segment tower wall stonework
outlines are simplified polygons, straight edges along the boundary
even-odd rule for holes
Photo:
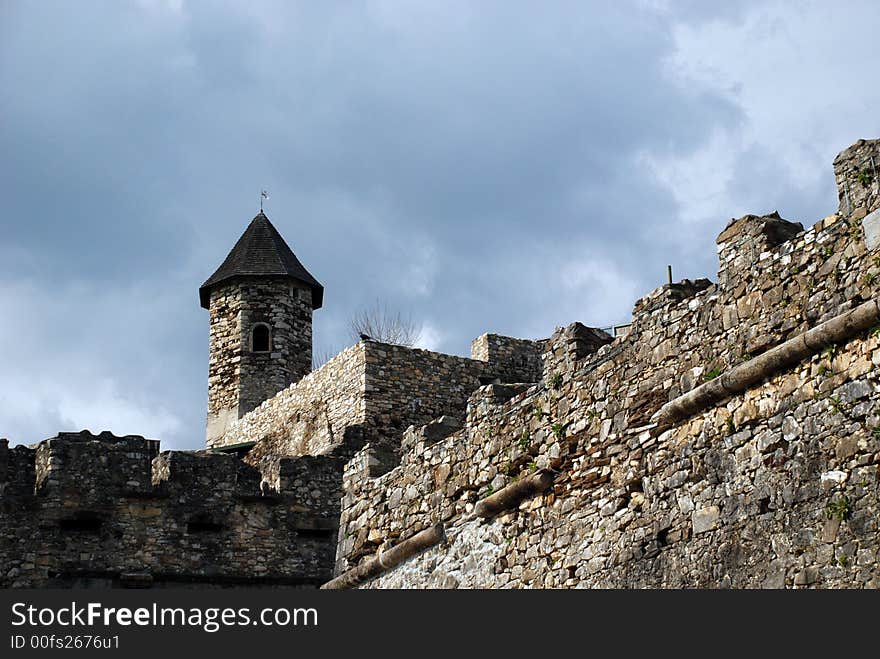
[[[213,445],[231,424],[292,383],[298,381],[311,371],[312,349],[312,309],[311,290],[288,279],[263,278],[238,279],[212,290],[210,300],[210,346],[207,439],[209,445]],[[266,325],[270,331],[270,350],[265,352],[252,351],[252,331],[259,325]]]

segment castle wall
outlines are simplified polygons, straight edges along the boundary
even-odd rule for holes
[[[545,356],[545,381],[502,401],[488,386],[472,396],[465,428],[435,443],[416,441],[395,469],[378,476],[364,468],[372,447],[367,447],[346,469],[337,561],[337,574],[435,524],[445,525],[448,540],[367,584],[374,587],[475,586],[880,586],[877,570],[878,428],[875,363],[880,363],[877,335],[862,333],[798,365],[786,367],[766,383],[702,411],[667,430],[652,424],[652,416],[667,402],[864,301],[878,297],[880,258],[867,250],[859,219],[834,215],[803,232],[774,216],[748,216],[729,226],[720,239],[721,283],[686,282],[662,287],[636,304],[631,332],[582,357],[566,332],[555,334]],[[474,503],[544,468],[555,474],[554,489],[487,523],[474,518]],[[878,208],[877,196],[867,198],[868,212]]]
[[[552,490],[488,521],[473,517],[473,497],[467,497],[447,520],[446,543],[431,548],[368,584],[370,588],[473,587],[624,587],[880,587],[878,506],[880,445],[873,429],[880,427],[878,383],[872,368],[880,361],[880,341],[857,339],[834,357],[840,369],[852,369],[842,377],[819,375],[825,360],[820,354],[800,367],[654,437],[650,430],[605,436],[591,428],[539,449],[533,460],[558,472]],[[429,452],[422,466],[436,480],[439,465],[453,474],[466,470],[474,456],[463,451],[456,463],[454,445],[467,443],[458,436],[437,452]],[[396,517],[408,520],[414,503],[432,501],[431,495],[404,502]],[[407,487],[419,489],[422,479]],[[486,496],[487,486],[476,497]]]
[[[443,414],[464,417],[469,395],[481,385],[481,379],[494,379],[498,373],[524,375],[518,356],[525,352],[535,353],[537,342],[520,342],[526,347],[495,354],[490,362],[372,341],[364,341],[350,347],[304,378],[263,403],[251,413],[234,423],[212,446],[230,445],[250,441],[258,442],[247,458],[253,465],[270,455],[316,455],[332,453],[349,457],[367,441],[380,442],[393,452],[399,445],[403,431],[410,425],[419,425]],[[505,361],[507,357],[518,360],[511,366]],[[513,344],[520,340],[498,337]]]
[[[856,220],[860,220],[868,213],[876,209],[876,201],[880,193],[880,140],[860,140],[837,155],[833,163],[840,205],[838,212],[842,215],[851,216]]]
[[[543,372],[542,354],[544,350],[546,342],[512,338],[488,333],[479,337],[472,342],[471,355],[472,359],[483,361],[494,365],[493,371],[502,382],[512,383],[519,382],[536,382],[541,379]]]
[[[253,411],[231,425],[224,434],[208,445],[213,447],[263,440],[266,446],[260,447],[260,457],[271,452],[280,455],[314,455],[325,453],[344,441],[347,428],[360,428],[365,420],[365,406],[364,399],[366,351],[362,342],[345,350],[319,368],[264,402]]]
[[[340,496],[342,461],[329,457],[275,459],[274,472],[263,475],[234,456],[183,452],[158,452],[159,442],[132,436],[120,437],[64,433],[33,448],[19,446],[9,450],[4,439],[0,444],[0,587],[74,586],[165,586],[178,584],[314,586],[326,580],[332,570]]]
[[[481,386],[481,377],[495,377],[494,365],[462,357],[369,341],[366,345],[366,416],[371,426],[370,431],[365,437],[366,441],[389,443],[399,447],[402,434],[409,425],[420,425],[444,414],[463,417],[470,394]]]

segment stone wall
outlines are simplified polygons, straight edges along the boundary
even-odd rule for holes
[[[296,284],[285,278],[239,278],[210,292],[210,356],[209,360],[207,442],[209,446],[222,442],[222,436],[237,420],[286,387],[299,380],[311,370],[312,348],[312,305],[310,288]],[[257,325],[265,325],[270,331],[270,351],[253,351],[252,332]]]
[[[403,432],[408,426],[422,424],[442,414],[463,416],[469,395],[484,381],[526,375],[520,359],[526,348],[511,349],[494,354],[491,362],[371,341],[362,341],[339,354],[318,369],[284,390],[235,423],[212,446],[232,445],[244,442],[258,442],[247,459],[254,464],[270,455],[315,455],[331,453],[350,456],[367,441],[380,442],[392,450],[398,446]],[[497,337],[512,346],[521,340]],[[536,342],[527,349],[534,353]],[[516,360],[512,365],[504,359],[508,358]]]
[[[366,411],[364,399],[366,352],[362,342],[343,351],[319,368],[264,402],[253,411],[231,425],[223,436],[209,446],[217,447],[245,442],[262,442],[252,459],[261,458],[266,455],[315,455],[329,452],[364,424]]]
[[[861,222],[852,216],[832,215],[804,232],[775,215],[745,217],[729,225],[719,239],[722,275],[717,286],[706,280],[663,286],[636,303],[630,334],[580,354],[571,336],[584,333],[576,328],[553,335],[545,355],[545,380],[523,391],[481,389],[471,399],[464,428],[436,442],[414,441],[396,469],[375,476],[369,471],[370,446],[346,468],[337,565],[337,574],[439,522],[446,527],[447,541],[372,581],[371,586],[859,586],[880,584],[877,516],[880,419],[875,410],[880,398],[873,369],[880,360],[877,334],[861,332],[795,365],[784,364],[765,382],[664,429],[652,421],[662,405],[826,321],[878,296],[880,253],[866,250]],[[551,491],[485,523],[473,517],[476,502],[542,469],[551,471],[556,479]],[[868,214],[877,207],[877,196],[868,198]]]
[[[135,436],[118,438],[107,433],[97,436],[85,433],[65,433],[30,448],[22,445],[10,449],[4,439],[0,446],[0,587],[81,586],[167,586],[176,584],[314,586],[326,580],[332,572],[343,462],[331,457],[276,458],[273,473],[263,475],[234,456],[195,452],[159,452],[159,442]]]
[[[457,356],[375,342],[366,342],[366,415],[371,428],[365,440],[399,446],[403,432],[409,425],[421,425],[444,414],[463,416],[471,393],[481,386],[481,378],[495,378],[497,362],[489,364],[479,361]]]
[[[479,337],[472,342],[471,355],[472,359],[487,362],[494,365],[494,370],[501,382],[537,382],[543,376],[543,362],[541,357],[545,347],[546,341],[541,340],[537,341],[513,338],[487,333]]]
[[[851,216],[860,221],[865,215],[878,207],[878,198],[880,198],[880,140],[860,140],[837,155],[834,161],[834,169],[840,206],[838,212],[842,215]]]
[[[488,522],[472,516],[473,496],[447,522],[447,544],[431,548],[402,566],[375,579],[369,587],[737,587],[880,587],[878,505],[880,451],[877,377],[873,366],[880,361],[880,346],[875,336],[853,341],[831,360],[840,373],[828,375],[829,359],[821,354],[798,368],[656,436],[649,430],[602,436],[600,424],[538,448],[534,461],[557,472],[553,489]],[[440,461],[455,471],[464,469],[473,455],[465,455],[459,463]]]

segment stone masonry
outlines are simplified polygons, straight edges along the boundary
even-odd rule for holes
[[[312,372],[276,380],[275,364],[252,362],[253,397],[233,385],[240,352],[256,323],[267,324],[295,358],[311,345],[310,314],[324,292],[260,218],[254,220],[279,261],[253,259],[238,245],[204,291],[212,309],[218,297],[218,344],[211,347],[217,400],[243,410],[208,438],[211,451],[159,453],[158,441],[68,432],[30,447],[0,445],[0,584],[7,586],[166,586],[180,584],[403,588],[670,587],[879,587],[880,583],[880,189],[876,172],[880,140],[860,141],[834,159],[840,210],[807,228],[773,213],[733,219],[718,237],[719,281],[687,280],[660,287],[636,302],[628,334],[615,337],[577,322],[538,342],[486,334],[473,342],[471,359],[363,340]],[[213,452],[245,446],[245,458]],[[261,268],[252,291],[244,271]],[[287,323],[292,312],[303,324]]]
[[[241,281],[215,289],[210,296],[210,338],[208,430],[208,443],[214,445],[229,425],[290,384],[299,380],[311,369],[312,342],[311,325],[311,293],[308,288],[297,286],[283,279]],[[259,352],[252,350],[252,330],[260,323],[272,328],[269,351]]]
[[[445,540],[365,583],[369,587],[880,587],[878,532],[880,448],[880,308],[873,328],[853,333],[845,343],[817,347],[811,358],[789,367],[781,362],[760,385],[666,427],[656,423],[661,405],[752,361],[786,341],[879,296],[880,252],[866,250],[863,221],[880,207],[876,191],[862,196],[850,214],[834,214],[805,231],[775,214],[745,217],[731,223],[719,238],[720,284],[704,280],[664,286],[636,303],[631,333],[604,345],[578,344],[574,337],[588,333],[575,325],[553,336],[546,351],[543,382],[498,393],[486,386],[470,397],[467,417],[458,429],[428,438],[416,427],[398,466],[387,472],[372,473],[369,445],[346,466],[336,573],[343,574],[425,530],[442,524]],[[488,520],[476,516],[477,504],[542,471],[553,475],[553,487]],[[834,168],[852,170],[851,157],[864,161],[866,147],[877,155],[880,142],[870,141],[840,155]]]
[[[32,448],[0,442],[0,583],[4,586],[107,587],[112,586],[233,585],[313,587],[329,578],[334,552],[342,461],[329,457],[277,458],[272,473],[263,475],[234,456],[199,452],[159,451],[159,442],[135,436],[115,437],[107,433],[97,436],[86,433],[63,433]]]
[[[489,354],[479,353],[472,359],[372,341],[362,341],[340,353],[318,369],[265,402],[231,426],[212,446],[236,445],[245,442],[257,442],[247,459],[253,461],[268,455],[300,455],[347,451],[368,441],[395,450],[406,427],[427,422],[445,413],[463,416],[469,395],[485,381],[506,381],[528,375],[533,381],[540,372],[533,360],[541,343],[495,336],[496,341],[504,341],[507,349]]]

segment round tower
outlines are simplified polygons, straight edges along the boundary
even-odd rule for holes
[[[227,427],[266,400],[310,372],[312,361],[312,312],[323,305],[323,287],[303,266],[262,210],[252,221],[219,268],[199,289],[201,306],[210,312],[210,344],[206,441],[208,447],[235,442],[235,438],[223,438]]]

